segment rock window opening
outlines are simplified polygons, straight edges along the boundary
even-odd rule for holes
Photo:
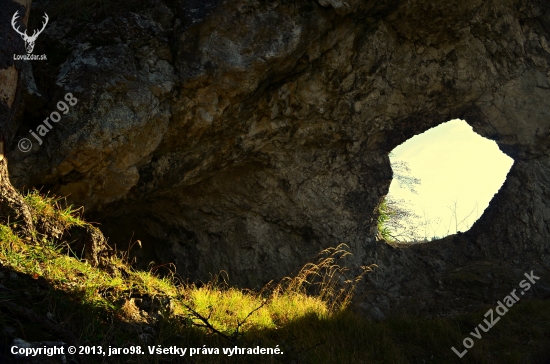
[[[500,151],[496,143],[479,135],[463,120],[454,119],[413,137],[395,148],[390,154],[393,176],[389,191],[379,208],[378,231],[386,241],[415,243],[431,241],[453,234],[469,230],[488,206],[490,201],[503,184],[513,163],[512,159]]]

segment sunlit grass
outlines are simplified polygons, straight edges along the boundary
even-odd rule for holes
[[[219,332],[229,335],[250,330],[274,329],[305,316],[312,315],[320,319],[329,317],[349,304],[357,278],[351,279],[346,278],[346,270],[337,263],[348,255],[345,245],[323,251],[316,262],[308,263],[293,277],[287,277],[278,284],[271,284],[260,292],[240,290],[216,279],[200,287],[193,284],[183,283],[172,276],[161,277],[147,271],[138,271],[129,266],[127,254],[111,257],[108,270],[95,268],[69,254],[63,244],[45,240],[40,244],[30,244],[16,235],[9,226],[0,225],[0,260],[4,266],[37,279],[41,277],[57,289],[78,294],[84,304],[111,309],[123,317],[131,316],[129,311],[134,310],[133,306],[124,302],[137,295],[168,298],[171,303],[171,316],[186,316],[195,324],[201,324],[200,316],[207,318],[212,327]],[[73,225],[82,226],[86,224],[71,205],[62,209],[59,197],[41,195],[38,191],[32,191],[24,197],[38,217],[57,221],[67,228]],[[364,267],[364,273],[371,268]]]
[[[339,297],[349,291],[328,292],[336,288],[336,284],[332,281],[329,286],[319,273],[323,267],[334,269],[338,267],[332,257],[321,259],[320,265],[310,264],[294,278],[286,278],[282,283],[260,293],[242,290],[213,281],[199,288],[193,284],[179,284],[169,278],[156,276],[150,272],[136,271],[119,258],[112,258],[112,271],[108,272],[92,267],[87,263],[63,253],[63,249],[51,242],[39,245],[29,244],[15,235],[11,228],[5,225],[0,225],[0,263],[19,273],[28,275],[36,279],[43,278],[55,288],[67,292],[78,295],[82,303],[89,306],[107,309],[121,317],[135,317],[135,306],[126,302],[131,296],[146,295],[153,297],[168,297],[171,301],[171,316],[185,316],[197,325],[201,323],[200,319],[189,312],[188,307],[207,319],[215,329],[229,336],[236,332],[245,333],[250,330],[254,331],[279,328],[303,317],[313,316],[319,319],[327,319],[347,305],[350,297]],[[316,295],[311,295],[306,292],[307,286],[314,282],[311,276],[319,276],[321,286]]]
[[[11,302],[34,311],[43,317],[53,317],[59,325],[75,334],[83,345],[97,345],[122,347],[126,345],[154,345],[186,347],[257,347],[281,347],[285,355],[278,358],[270,356],[233,356],[229,362],[227,357],[197,356],[192,358],[194,363],[272,363],[278,359],[282,362],[327,363],[496,363],[543,362],[550,354],[543,349],[550,338],[550,310],[548,301],[527,301],[516,307],[463,358],[459,359],[449,348],[460,345],[461,341],[484,317],[486,309],[453,318],[430,319],[408,316],[390,318],[383,322],[370,322],[349,308],[358,277],[346,277],[350,273],[338,263],[349,255],[344,245],[323,251],[315,262],[307,263],[298,273],[260,291],[242,290],[229,285],[227,276],[222,275],[201,286],[180,281],[175,275],[159,276],[150,271],[137,271],[129,265],[127,254],[111,257],[108,266],[100,269],[76,258],[60,242],[46,241],[30,243],[9,226],[0,224],[0,270],[15,272],[21,277],[15,281],[2,280],[11,293],[0,289],[0,324],[19,328],[21,319],[9,315],[11,309],[2,306],[2,302]],[[70,220],[67,216],[78,219],[73,210],[58,211],[57,199],[33,193],[29,198],[35,210],[52,218]],[[136,303],[142,297],[158,298],[170,303],[168,307],[160,308],[155,323],[145,316]],[[166,357],[143,355],[110,357],[108,363],[161,363]],[[145,343],[137,333],[141,324],[150,326],[154,342]],[[90,357],[91,362],[102,362],[101,358]],[[203,317],[212,327],[204,327]],[[34,328],[24,327],[26,333]]]
[[[34,217],[35,221],[40,217],[58,222],[62,224],[65,229],[74,225],[79,226],[84,226],[87,224],[80,216],[80,209],[75,209],[73,205],[69,205],[63,208],[61,206],[61,202],[63,198],[55,196],[41,195],[38,190],[30,190],[24,197],[24,199],[35,212]]]

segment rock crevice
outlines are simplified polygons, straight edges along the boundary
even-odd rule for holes
[[[549,237],[550,201],[548,193],[550,124],[550,8],[545,1],[529,0],[486,1],[466,0],[457,5],[420,0],[383,2],[333,1],[266,2],[249,0],[192,2],[156,0],[137,13],[124,12],[83,26],[66,19],[55,19],[43,35],[54,49],[68,49],[67,56],[46,71],[55,73],[56,86],[47,83],[37,67],[33,70],[40,93],[47,96],[42,109],[22,116],[19,134],[22,138],[37,117],[48,112],[67,91],[76,94],[80,102],[47,137],[45,143],[24,154],[13,147],[10,153],[12,181],[18,186],[45,186],[85,206],[90,217],[102,221],[105,234],[125,242],[133,235],[149,246],[142,251],[141,263],[174,261],[181,275],[204,280],[221,270],[228,270],[231,281],[244,286],[258,286],[291,273],[326,247],[347,243],[354,254],[349,266],[379,264],[358,295],[368,311],[385,313],[414,301],[418,310],[437,310],[443,299],[449,302],[444,309],[463,308],[473,303],[490,302],[499,293],[467,292],[469,277],[493,276],[490,286],[516,285],[526,268],[544,270],[550,265]],[[464,118],[480,135],[496,141],[501,150],[516,160],[507,180],[480,220],[468,233],[413,247],[393,247],[376,239],[377,206],[388,190],[392,175],[387,153],[407,139],[452,118]],[[541,284],[537,294],[544,295],[549,284]]]

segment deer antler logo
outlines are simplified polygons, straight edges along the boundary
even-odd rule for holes
[[[44,17],[45,21],[40,31],[34,30],[33,35],[29,37],[26,32],[20,32],[18,25],[16,28],[16,20],[19,18],[18,11],[12,16],[12,21],[11,23],[14,30],[20,35],[21,35],[25,43],[25,47],[28,54],[31,54],[33,51],[37,37],[43,32],[47,24],[49,19],[47,14],[45,13]]]

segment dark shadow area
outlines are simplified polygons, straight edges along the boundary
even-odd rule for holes
[[[326,318],[320,318],[316,315],[307,315],[271,330],[249,331],[235,341],[230,341],[190,325],[190,321],[181,315],[166,315],[151,324],[121,318],[119,308],[125,303],[116,301],[110,308],[81,303],[84,292],[75,291],[68,293],[42,278],[18,273],[2,266],[0,284],[0,363],[62,363],[62,358],[42,356],[26,359],[16,359],[10,352],[12,345],[27,342],[35,348],[64,343],[66,349],[68,345],[101,347],[107,351],[109,347],[130,349],[138,346],[147,354],[135,355],[65,355],[66,363],[333,363],[532,363],[541,364],[550,363],[550,351],[547,344],[550,340],[550,300],[530,300],[519,303],[494,327],[480,339],[474,339],[474,347],[461,359],[450,349],[464,350],[462,342],[483,319],[486,309],[453,317],[424,318],[412,315],[393,317],[381,322],[373,322],[363,319],[350,309]],[[219,348],[220,354],[197,354],[192,356],[162,355],[148,355],[148,346],[168,348],[174,346],[180,348]],[[280,348],[282,355],[223,355],[222,348],[258,348]]]

